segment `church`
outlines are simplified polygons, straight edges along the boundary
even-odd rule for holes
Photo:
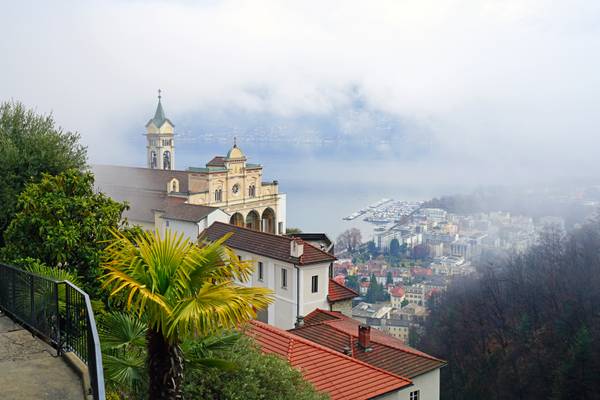
[[[146,229],[158,229],[169,228],[185,232],[188,237],[195,240],[202,231],[216,221],[223,222],[258,231],[282,235],[286,229],[286,195],[279,192],[278,181],[263,182],[263,167],[259,164],[250,163],[234,137],[232,146],[225,156],[215,156],[202,167],[190,167],[185,170],[176,170],[176,154],[175,125],[166,116],[162,103],[162,97],[159,90],[158,102],[154,115],[146,124],[146,168],[114,166],[94,166],[97,188],[119,201],[127,201],[130,207],[125,216],[131,224],[137,224]]]

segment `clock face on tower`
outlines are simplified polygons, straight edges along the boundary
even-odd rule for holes
[[[239,184],[235,184],[232,188],[232,190],[233,194],[237,194],[239,191]]]

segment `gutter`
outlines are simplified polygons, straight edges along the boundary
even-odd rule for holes
[[[297,289],[296,309],[296,321],[298,321],[298,317],[300,316],[300,301],[299,303],[300,297],[300,270],[298,266],[294,263],[293,266],[296,269],[297,273],[296,282],[297,280],[296,291]]]

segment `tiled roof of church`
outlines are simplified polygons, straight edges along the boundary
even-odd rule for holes
[[[290,330],[290,332],[339,352],[343,352],[345,348],[349,348],[353,357],[374,366],[378,367],[395,374],[412,378],[444,366],[446,362],[405,345],[403,341],[376,329],[370,330],[370,345],[371,351],[366,352],[359,347],[357,343],[359,322],[342,314],[325,310],[316,309],[304,318],[304,326]]]
[[[294,367],[301,371],[305,379],[313,384],[317,390],[328,394],[332,400],[367,400],[395,391],[402,389],[412,384],[410,380],[360,361],[314,342],[272,326],[256,321],[251,321],[246,331],[246,335],[253,337],[263,352],[277,355],[285,359]]]
[[[220,208],[200,205],[181,203],[174,204],[170,202],[165,208],[164,218],[183,221],[193,222],[197,223],[213,212]]]
[[[207,167],[214,166],[220,167],[224,167],[225,165],[225,157],[221,156],[216,156],[206,164]]]
[[[232,234],[225,243],[229,247],[272,258],[299,265],[305,265],[326,262],[330,262],[336,259],[334,256],[319,249],[303,241],[304,249],[303,255],[299,258],[291,257],[290,253],[291,243],[294,240],[300,240],[284,236],[261,232],[220,222],[215,222],[203,232],[202,239],[213,241],[218,239],[231,232]]]
[[[176,178],[179,182],[179,193],[188,193],[189,189],[188,184],[189,171],[152,169],[137,167],[116,166],[108,165],[95,165],[91,168],[95,176],[95,184],[105,193],[112,196],[111,193],[122,189],[147,191],[165,194],[167,189],[167,184],[171,179]]]
[[[329,279],[328,295],[327,297],[330,302],[333,302],[345,300],[349,300],[360,295],[353,290],[339,283],[333,279]]]

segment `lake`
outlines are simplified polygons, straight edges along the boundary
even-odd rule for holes
[[[251,163],[263,164],[263,180],[279,180],[280,192],[287,194],[287,227],[297,227],[306,232],[326,232],[333,240],[343,231],[351,227],[360,228],[364,240],[371,239],[374,225],[363,221],[361,217],[346,222],[342,218],[385,197],[401,200],[426,200],[434,196],[465,190],[429,177],[432,173],[415,160],[395,160],[373,148],[356,146],[311,145],[283,142],[279,143],[239,143],[239,147],[243,150]],[[178,170],[192,166],[202,166],[216,155],[225,155],[232,143],[201,142],[196,140],[180,141],[176,149]]]

